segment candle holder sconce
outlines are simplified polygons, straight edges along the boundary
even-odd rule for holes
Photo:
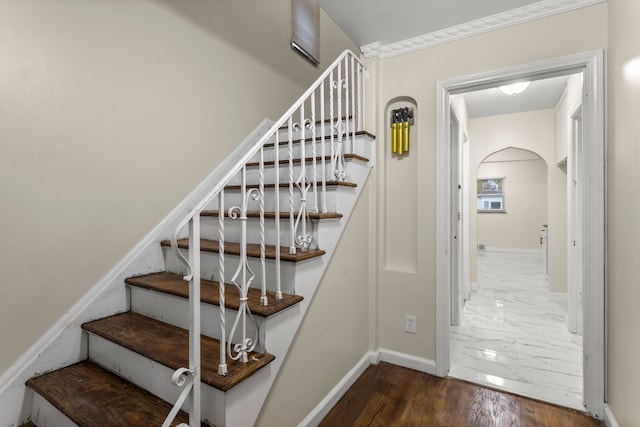
[[[400,156],[409,152],[410,146],[410,126],[414,125],[414,109],[410,107],[403,107],[391,111],[391,152]]]

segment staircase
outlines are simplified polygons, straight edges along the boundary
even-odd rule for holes
[[[33,394],[27,425],[45,426],[253,426],[314,293],[373,164],[374,137],[365,132],[362,115],[364,67],[352,53],[344,52],[284,116],[232,154],[233,160],[225,162],[205,195],[182,210],[182,217],[170,234],[152,243],[147,251],[153,262],[142,263],[118,285],[126,297],[126,305],[105,316],[96,313],[83,315],[91,320],[81,323],[80,358],[58,370],[53,366],[28,379],[26,395]]]

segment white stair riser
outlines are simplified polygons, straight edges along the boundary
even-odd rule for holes
[[[99,336],[89,333],[88,337],[89,349],[89,358],[95,363],[159,397],[167,402],[175,402],[181,393],[182,389],[174,385],[171,380],[174,370],[103,338]],[[215,388],[202,383],[202,401],[207,403],[202,405],[202,417],[211,421],[217,425],[224,425],[225,401],[225,393]],[[187,411],[189,403],[185,402],[182,409]]]
[[[324,167],[320,161],[316,161],[315,180],[314,179],[313,162],[306,162],[305,167],[305,175],[308,183],[316,182],[319,187],[323,179],[327,181],[339,180],[335,173],[337,166],[333,166],[330,161],[326,161]],[[282,164],[277,169],[269,165],[265,166],[263,173],[264,178],[263,183],[275,183],[277,170],[280,183],[289,183],[289,164]],[[247,183],[260,183],[260,175],[259,166],[248,168],[246,173]],[[300,180],[302,172],[302,167],[300,163],[293,163],[292,175],[294,183]],[[351,161],[350,159],[345,162],[342,168],[345,174],[345,181],[351,181],[350,167]],[[242,183],[241,174],[236,174],[229,183],[231,185],[239,185]]]
[[[38,427],[78,427],[78,425],[72,421],[45,399],[36,392],[33,392],[33,397],[31,419]]]
[[[210,280],[220,281],[218,253],[201,252],[201,277]],[[281,287],[283,292],[288,293],[295,293],[294,282],[294,277],[297,264],[293,262],[281,261]],[[164,248],[165,263],[167,271],[185,275],[186,269],[183,263],[179,261],[171,248]],[[228,284],[237,270],[239,263],[239,256],[227,254],[225,254],[225,280]],[[275,280],[276,275],[275,260],[265,259],[265,269],[267,281],[267,290],[276,291]],[[261,288],[262,273],[260,259],[249,257],[248,260],[249,266],[256,276],[253,281],[251,286],[255,288]],[[187,250],[182,250],[186,257]]]
[[[187,299],[160,292],[144,289],[130,285],[131,297],[131,310],[135,312],[184,329],[189,329],[189,303]],[[221,340],[220,311],[219,306],[208,304],[201,304],[201,334]],[[255,322],[249,318],[247,322],[247,337],[257,338],[257,346],[255,351],[264,352],[264,345],[265,341],[264,334],[264,318],[260,316],[254,316]],[[226,339],[229,340],[232,327],[237,315],[238,311],[226,308],[225,313],[225,323]],[[240,342],[239,327],[232,342]]]
[[[242,206],[240,190],[226,190],[224,205],[226,212],[230,207],[237,206]],[[290,193],[288,187],[280,187],[278,192],[281,212],[290,210]],[[307,192],[307,210],[312,211],[317,207],[320,211],[322,208],[322,197],[321,188],[318,186],[318,201],[316,205],[316,198],[312,191]],[[338,186],[327,186],[326,196],[327,212],[337,212],[338,207],[333,193]],[[276,203],[275,188],[267,188],[265,191],[265,200],[264,207],[265,211],[275,211]],[[301,199],[301,193],[294,184],[293,191],[293,210],[298,211]],[[259,210],[259,202],[250,198],[248,205],[248,210]],[[208,208],[218,210],[218,197]]]
[[[265,221],[264,231],[266,244],[276,245],[276,237],[280,234],[280,246],[289,246],[291,241],[291,227],[289,218],[280,219],[279,223],[280,227],[279,234],[275,226],[275,219],[266,218]],[[238,219],[225,218],[224,223],[224,231],[225,241],[236,242],[240,242],[242,235],[242,221]],[[206,217],[201,222],[201,233],[204,238],[214,240],[218,240],[220,236],[220,231],[218,218]],[[249,218],[246,225],[247,233],[246,237],[247,243],[254,244],[260,244],[261,240],[260,233],[260,220],[257,218]],[[307,233],[312,236],[314,242],[318,243],[318,230],[323,222],[329,220],[315,220],[307,219]]]
[[[321,136],[324,128],[324,135],[330,135],[333,128],[335,134],[336,132],[336,126],[339,120],[335,118],[332,122],[315,123],[315,129],[311,129],[305,128],[304,131],[305,137],[310,137],[314,131],[316,136]],[[283,128],[278,131],[279,141],[286,141],[289,137],[289,132],[288,128]],[[347,129],[347,125],[350,132],[353,130],[353,121],[344,118],[339,121],[342,123],[343,129]],[[292,130],[292,139],[295,140],[300,139],[302,134],[302,128],[297,130]],[[295,117],[293,119],[293,123],[300,122],[300,120]],[[320,120],[320,115],[317,111],[315,119]],[[328,100],[325,105],[328,109]],[[334,107],[337,108],[337,100]],[[310,116],[310,111],[308,113]]]
[[[352,153],[371,159],[372,152],[370,138],[367,136],[357,136],[354,138],[350,135],[344,136],[341,140],[335,139],[315,140],[315,157],[326,156],[332,156],[332,151],[331,147],[333,146],[333,153],[337,153],[340,148],[343,154]],[[278,160],[285,160],[289,158],[289,143],[279,143],[278,148]],[[263,156],[264,161],[275,161],[275,145],[264,147]],[[302,143],[293,143],[291,149],[291,157],[295,159],[302,157]],[[305,141],[304,150],[305,157],[314,157],[314,141]],[[251,160],[251,162],[257,162],[261,159],[259,151]]]
[[[303,154],[303,143],[291,143],[291,156],[289,153],[289,143],[278,143],[278,161],[287,160],[291,157],[293,159],[301,159],[304,153],[305,158],[322,156],[329,157],[333,154],[336,156],[340,149],[343,154],[350,153],[357,153],[357,151],[353,151],[352,147],[357,147],[357,143],[350,139],[344,138],[341,140],[333,139],[318,140],[313,141],[309,140],[305,142]],[[263,161],[276,161],[275,146],[265,146],[263,152]],[[260,154],[259,152],[252,158],[252,162],[258,162],[260,159]]]

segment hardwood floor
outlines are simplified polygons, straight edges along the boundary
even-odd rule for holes
[[[601,426],[600,422],[580,412],[490,389],[452,378],[441,378],[382,362],[368,368],[319,425],[323,427],[394,426],[410,427],[435,426],[460,427],[564,427]]]

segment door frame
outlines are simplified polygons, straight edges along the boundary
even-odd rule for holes
[[[451,264],[452,269],[451,274],[451,323],[452,326],[459,326],[462,320],[464,303],[462,268],[464,264],[463,259],[463,247],[462,243],[463,237],[462,216],[462,186],[467,184],[462,181],[462,149],[463,141],[461,135],[462,124],[456,113],[454,106],[450,105],[449,122],[450,129],[449,138],[450,156],[457,160],[451,162],[450,175],[452,181],[458,181],[454,186],[454,197],[451,197],[452,204],[450,208],[454,216],[451,222]]]
[[[436,166],[437,203],[436,210],[436,374],[445,377],[449,370],[450,360],[449,347],[452,274],[451,238],[450,234],[452,215],[451,151],[448,146],[450,139],[450,95],[497,86],[518,78],[534,79],[545,78],[583,72],[584,167],[586,179],[584,197],[584,282],[583,400],[588,413],[600,418],[604,415],[605,375],[605,185],[604,92],[604,53],[599,50],[455,78],[437,81],[437,121]]]
[[[583,243],[581,239],[584,233],[583,226],[583,205],[577,202],[582,199],[582,193],[584,185],[584,167],[581,161],[585,159],[581,152],[583,145],[583,133],[582,105],[579,105],[571,115],[570,126],[571,132],[567,166],[567,193],[568,197],[567,212],[568,236],[567,277],[568,311],[568,330],[579,335],[583,335],[583,320],[584,310],[583,306],[584,260],[582,247]]]

